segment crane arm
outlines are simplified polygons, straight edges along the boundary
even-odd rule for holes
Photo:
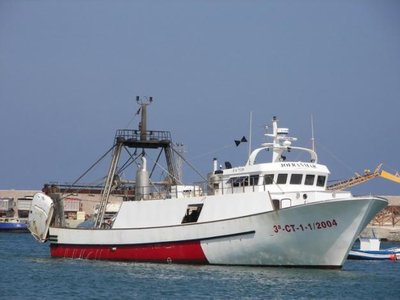
[[[393,181],[397,183],[400,183],[400,177],[398,173],[397,173],[394,175],[383,170],[382,170],[380,174],[380,177],[382,177],[389,180]]]
[[[356,174],[356,176],[349,179],[337,182],[327,187],[328,190],[342,190],[362,183],[368,181],[377,177],[381,177],[394,182],[399,183],[400,183],[400,176],[397,172],[395,175],[390,173],[383,170],[382,169],[382,164],[379,164],[376,169],[372,172],[368,170],[365,171],[363,175]]]

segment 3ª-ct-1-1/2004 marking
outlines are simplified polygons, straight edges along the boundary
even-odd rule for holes
[[[295,224],[273,225],[273,231],[276,233],[282,232],[286,232],[307,231],[326,229],[330,228],[335,227],[338,225],[335,219],[330,219],[332,220],[317,221],[312,223],[302,224]]]

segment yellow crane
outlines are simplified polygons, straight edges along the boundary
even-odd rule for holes
[[[395,182],[400,184],[400,176],[399,172],[396,172],[396,174],[392,174],[386,171],[382,170],[382,163],[377,166],[377,167],[372,173],[369,169],[365,170],[363,175],[358,174],[358,173],[353,177],[349,179],[337,182],[327,187],[328,190],[342,190],[359,184],[368,181],[377,177],[381,177]]]

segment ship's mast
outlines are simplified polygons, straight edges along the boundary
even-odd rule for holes
[[[146,139],[147,125],[147,106],[151,104],[153,100],[152,97],[145,98],[143,99],[138,96],[136,98],[137,103],[140,105],[141,117],[141,121],[139,124],[140,136],[140,140],[144,140]]]
[[[289,128],[278,128],[278,126],[277,121],[278,121],[276,116],[274,116],[272,122],[272,134],[265,134],[273,138],[272,146],[273,152],[272,162],[278,162],[284,160],[283,152],[289,150],[292,143],[292,141],[297,141],[297,138],[291,137],[288,136],[289,132]]]

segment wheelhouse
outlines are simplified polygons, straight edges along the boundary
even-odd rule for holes
[[[240,192],[261,191],[265,191],[278,192],[282,190],[289,191],[325,191],[329,172],[325,166],[314,164],[312,168],[297,168],[293,167],[289,168],[281,166],[281,164],[270,163],[271,164],[262,164],[257,166],[258,171],[252,171],[256,166],[249,167],[238,173],[238,170],[232,169],[218,170],[209,176],[210,185],[213,189],[215,194],[236,193]]]
[[[232,168],[230,163],[225,163],[226,169],[217,169],[218,163],[214,158],[214,170],[209,176],[209,185],[212,189],[214,194],[235,193],[239,192],[262,191],[278,192],[317,191],[325,191],[329,172],[328,168],[324,165],[318,164],[318,158],[316,152],[312,149],[292,146],[292,142],[298,139],[288,136],[289,130],[286,128],[278,128],[276,119],[274,117],[272,127],[272,134],[264,134],[273,139],[272,143],[265,143],[251,153],[246,164],[241,167]],[[308,161],[286,161],[287,153],[295,150],[307,153],[310,157]],[[271,150],[272,154],[272,162],[266,163],[256,163],[257,156],[265,150]]]

